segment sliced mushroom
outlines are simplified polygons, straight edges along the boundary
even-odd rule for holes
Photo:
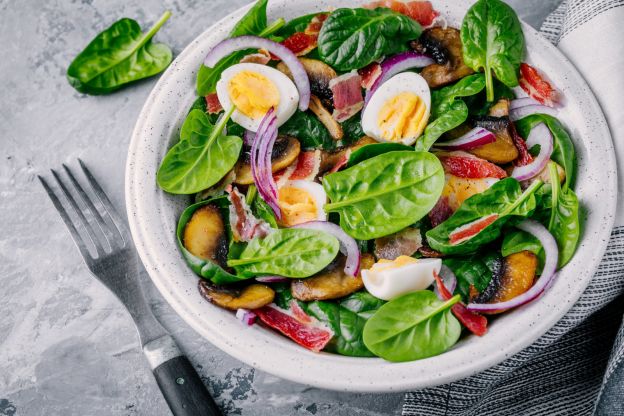
[[[473,127],[482,127],[492,132],[495,135],[496,141],[468,150],[470,153],[494,163],[502,164],[511,162],[517,158],[519,154],[517,149],[513,141],[510,130],[510,121],[508,117],[503,117],[484,116],[480,117],[475,117],[472,121]],[[500,111],[498,108],[496,111]]]
[[[300,144],[298,140],[292,137],[286,136],[280,136],[275,142],[272,153],[272,172],[276,172],[285,168],[296,160],[300,152]],[[234,171],[236,176],[234,183],[242,185],[248,185],[254,182],[251,170],[250,149],[246,149],[235,166]]]
[[[365,145],[377,143],[377,141],[372,138],[367,136],[364,136],[351,145],[346,147],[341,148],[335,151],[321,151],[321,159],[319,171],[321,174],[328,171],[347,157],[354,151]]]
[[[257,283],[242,288],[218,286],[206,280],[201,279],[199,282],[199,290],[201,295],[208,301],[226,309],[235,310],[243,308],[251,310],[263,307],[273,302],[275,295],[275,291],[266,285]]]
[[[226,262],[227,250],[228,250],[225,224],[219,208],[213,205],[206,205],[197,209],[193,214],[185,226],[183,231],[182,242],[185,248],[193,255],[204,260],[213,262],[223,266]]]
[[[495,303],[508,301],[522,294],[531,288],[534,282],[538,263],[536,255],[529,251],[523,251],[504,257],[500,262],[500,267],[495,267],[492,278],[487,288],[481,293],[477,295],[473,288],[471,288],[473,301],[480,303]],[[488,313],[499,313],[505,311],[503,310]]]
[[[311,92],[322,100],[332,100],[332,92],[329,86],[329,81],[338,76],[334,69],[320,60],[305,58],[299,58],[309,78],[310,82]],[[276,68],[292,79],[292,75],[288,67],[281,61]]]
[[[235,176],[234,170],[231,170],[216,184],[211,187],[200,192],[195,195],[195,202],[200,202],[211,198],[223,194],[227,186],[234,182]]]
[[[319,98],[314,95],[312,95],[310,99],[309,108],[317,117],[321,122],[327,129],[331,137],[335,140],[340,140],[343,138],[344,134],[342,127],[333,117],[331,113],[323,104]]]
[[[314,276],[304,279],[297,279],[292,281],[291,286],[291,294],[297,299],[302,301],[325,300],[340,298],[346,296],[359,290],[364,286],[360,275],[356,276],[347,276],[344,272],[346,257],[340,255],[340,258],[325,269]],[[361,258],[361,269],[370,269],[374,263],[374,257],[370,254],[363,254]]]
[[[464,63],[460,33],[458,29],[452,28],[433,27],[424,31],[418,40],[412,42],[411,47],[417,51],[429,55],[434,59],[435,63],[424,68],[420,73],[431,88],[437,88],[455,81],[475,72]]]

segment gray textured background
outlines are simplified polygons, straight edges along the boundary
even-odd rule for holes
[[[120,211],[125,214],[123,194],[126,150],[135,120],[155,81],[155,77],[107,97],[90,97],[76,93],[65,80],[65,69],[73,57],[100,31],[122,16],[134,17],[144,28],[154,22],[166,8],[174,13],[156,38],[172,46],[175,54],[212,23],[249,1],[245,0],[178,0],[156,1],[92,0],[72,1],[0,0],[0,83],[0,287],[0,416],[35,415],[170,415],[142,355],[131,320],[116,300],[96,281],[90,277],[61,222],[38,183],[35,175],[64,163],[73,164],[78,156],[88,163]],[[153,308],[164,325],[172,332],[197,368],[227,415],[387,415],[400,413],[403,394],[346,394],[306,387],[254,370],[213,347],[187,326],[162,299],[147,277],[142,276]],[[537,27],[560,0],[509,0],[524,20]]]

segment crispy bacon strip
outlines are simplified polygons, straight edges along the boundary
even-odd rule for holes
[[[328,17],[329,17],[329,13],[319,13],[312,19],[304,31],[307,35],[317,35],[319,34],[323,24]]]
[[[487,334],[487,318],[479,314],[469,311],[461,301],[451,307],[452,312],[465,327],[477,336],[481,336]],[[441,296],[446,300],[450,299],[453,295],[447,289],[439,275],[434,270],[434,276],[438,290]]]
[[[207,108],[207,112],[210,114],[220,113],[223,109],[217,95],[217,93],[211,93],[207,95],[206,94],[205,99]]]
[[[362,78],[361,87],[365,89],[370,89],[374,83],[381,74],[381,65],[377,62],[373,62],[365,67],[358,70],[358,72]]]
[[[231,203],[229,209],[229,219],[234,241],[249,241],[256,237],[263,237],[267,235],[271,232],[271,228],[266,222],[255,217],[250,208],[245,201],[243,196],[237,189],[230,186],[226,190],[229,199]]]
[[[330,80],[329,85],[333,95],[334,111],[332,116],[337,122],[342,122],[348,119],[360,111],[363,107],[364,102],[361,87],[362,79],[357,71],[352,71]]]
[[[320,150],[315,150],[311,151],[300,152],[298,156],[297,161],[285,169],[273,175],[277,184],[278,188],[282,186],[289,180],[314,180],[319,173],[321,161],[321,154]]]
[[[267,50],[261,49],[256,53],[252,53],[245,56],[240,60],[240,63],[255,63],[265,65],[271,60],[271,55]]]

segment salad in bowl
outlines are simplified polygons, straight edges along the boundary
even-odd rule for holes
[[[178,139],[163,158],[155,178],[162,191],[188,199],[188,206],[179,217],[175,235],[183,258],[198,276],[198,290],[207,302],[228,310],[245,325],[261,325],[285,336],[306,349],[359,357],[380,357],[389,361],[412,361],[444,353],[468,333],[487,338],[488,321],[530,302],[537,302],[553,281],[557,271],[572,259],[580,238],[579,202],[575,193],[576,157],[572,140],[557,116],[564,99],[544,72],[524,61],[523,29],[514,11],[500,0],[479,0],[469,9],[459,27],[452,27],[428,1],[381,1],[268,22],[265,0],[259,0],[233,28],[229,37],[210,49],[197,73],[197,96],[181,127]]]

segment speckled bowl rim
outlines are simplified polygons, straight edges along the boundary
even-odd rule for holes
[[[573,137],[579,158],[577,191],[586,213],[581,244],[574,258],[559,274],[550,290],[538,301],[500,317],[491,324],[488,334],[481,338],[470,336],[442,355],[408,363],[390,363],[377,358],[359,358],[307,351],[289,340],[259,326],[245,327],[231,314],[203,300],[196,289],[197,277],[186,265],[176,245],[175,230],[177,218],[189,200],[164,193],[156,185],[155,176],[160,161],[177,136],[177,132],[187,110],[195,97],[194,88],[195,72],[209,48],[225,36],[235,22],[251,6],[246,6],[222,19],[199,36],[177,57],[155,86],[141,112],[132,136],[126,165],[126,202],[131,231],[141,259],[158,290],[185,321],[207,340],[234,357],[256,368],[286,379],[322,388],[345,391],[372,392],[402,391],[435,386],[464,378],[496,365],[531,344],[550,329],[575,303],[589,283],[606,249],[615,216],[617,188],[616,164],[610,133],[601,110],[588,85],[564,55],[528,25],[523,24],[528,53],[527,60],[542,69],[563,92],[568,101],[560,117]],[[363,1],[270,0],[269,17],[292,17],[333,7],[361,5]],[[458,24],[471,2],[466,0],[434,1],[434,6],[453,23]]]

